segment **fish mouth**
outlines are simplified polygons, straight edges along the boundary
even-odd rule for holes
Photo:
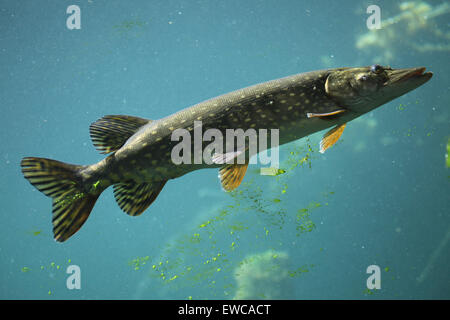
[[[386,86],[396,84],[403,84],[408,82],[417,83],[415,82],[422,84],[430,80],[433,75],[433,72],[426,72],[426,67],[419,67],[415,68],[396,69],[386,70],[388,74],[388,80],[383,84]]]

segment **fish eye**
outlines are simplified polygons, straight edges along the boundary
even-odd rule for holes
[[[375,64],[370,67],[370,71],[373,73],[378,74],[383,70],[383,67],[377,64]]]

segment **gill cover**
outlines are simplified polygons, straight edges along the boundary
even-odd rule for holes
[[[327,78],[325,85],[325,90],[328,95],[339,102],[345,102],[351,104],[357,103],[372,95],[379,90],[388,79],[386,71],[392,69],[389,67],[383,67],[379,65],[373,65],[371,66],[356,68],[347,68],[337,69],[331,72]]]

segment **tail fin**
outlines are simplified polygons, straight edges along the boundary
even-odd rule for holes
[[[22,159],[21,164],[23,175],[30,183],[47,196],[52,197],[53,203],[53,219],[52,217],[54,238],[57,241],[62,242],[66,240],[79,230],[87,219],[100,194],[92,194],[84,191],[82,178],[78,173],[84,166],[73,165],[49,159],[41,158],[27,157]]]

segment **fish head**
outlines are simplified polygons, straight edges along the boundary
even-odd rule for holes
[[[366,113],[382,105],[415,89],[430,80],[432,76],[432,72],[425,72],[426,68],[422,67],[398,69],[393,69],[388,66],[381,66],[376,64],[368,67],[352,68],[344,68],[331,70],[328,76],[325,84],[325,88],[327,95],[342,107],[350,111],[360,114]]]

